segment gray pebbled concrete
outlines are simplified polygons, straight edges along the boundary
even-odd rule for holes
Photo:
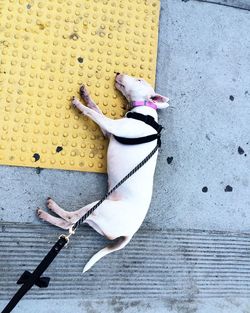
[[[173,108],[160,113],[160,120],[166,129],[163,136],[163,146],[159,159],[155,179],[154,196],[150,210],[142,227],[146,229],[164,229],[171,228],[206,229],[240,231],[250,231],[250,189],[249,185],[250,151],[250,49],[250,12],[222,6],[194,1],[163,0],[161,12],[157,80],[157,91],[170,97]],[[106,189],[106,176],[101,174],[72,172],[53,170],[44,170],[38,175],[33,168],[0,167],[1,186],[0,191],[0,219],[5,222],[10,221],[40,223],[35,216],[35,208],[39,206],[43,207],[47,196],[53,197],[66,209],[75,209],[102,196]],[[167,307],[160,301],[154,301],[152,310],[151,301],[139,304],[133,308],[117,307],[111,303],[93,301],[89,308],[77,306],[80,301],[70,301],[60,304],[60,312],[79,312],[211,312],[248,312],[250,305],[247,300],[241,301],[234,299],[213,301],[205,300],[201,303],[191,300],[193,307],[188,304],[178,302],[172,307]],[[52,301],[41,302],[25,300],[15,312],[58,312],[58,302]],[[202,191],[203,186],[208,188],[207,192]]]
[[[168,95],[174,108],[164,112],[159,116],[166,129],[163,142],[163,150],[159,158],[156,176],[155,192],[154,197],[147,221],[151,227],[172,227],[250,231],[250,217],[249,213],[250,201],[249,173],[250,163],[250,85],[250,56],[249,52],[250,42],[249,30],[250,24],[250,12],[221,6],[197,2],[169,1],[163,1],[162,5],[158,62],[157,82],[158,90],[163,93]],[[232,186],[232,192],[225,192],[226,186]],[[244,154],[239,154],[238,149],[239,145],[244,150]],[[172,164],[167,163],[167,157],[173,157]],[[201,189],[205,186],[209,189],[205,194]]]

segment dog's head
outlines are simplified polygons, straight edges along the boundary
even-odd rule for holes
[[[154,103],[157,107],[157,109],[161,109],[165,108],[169,106],[168,102],[169,100],[168,98],[156,93],[155,92],[151,85],[145,81],[146,80],[136,78],[123,74],[117,73],[116,76],[115,81],[115,85],[118,90],[124,95],[129,102],[134,101],[149,101]]]

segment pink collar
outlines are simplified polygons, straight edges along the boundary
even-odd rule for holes
[[[156,104],[150,101],[144,100],[146,101],[131,101],[130,104],[134,107],[145,106],[150,107],[156,110],[157,110],[157,108]]]

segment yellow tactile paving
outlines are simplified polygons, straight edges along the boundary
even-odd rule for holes
[[[92,98],[98,103],[105,114],[112,118],[118,118],[123,115],[125,101],[114,87],[114,72],[120,72],[143,77],[153,84],[155,77],[158,32],[159,0],[52,0],[0,0],[0,164],[101,172],[106,172],[106,142],[97,126],[71,107],[70,100],[73,95],[77,95],[81,83],[85,84],[90,91]]]

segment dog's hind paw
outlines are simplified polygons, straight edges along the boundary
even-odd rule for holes
[[[36,212],[38,217],[43,220],[44,219],[43,216],[45,212],[41,209],[39,208],[37,208]]]
[[[46,204],[48,208],[48,209],[53,210],[53,209],[56,204],[49,196],[47,199],[47,200]]]

